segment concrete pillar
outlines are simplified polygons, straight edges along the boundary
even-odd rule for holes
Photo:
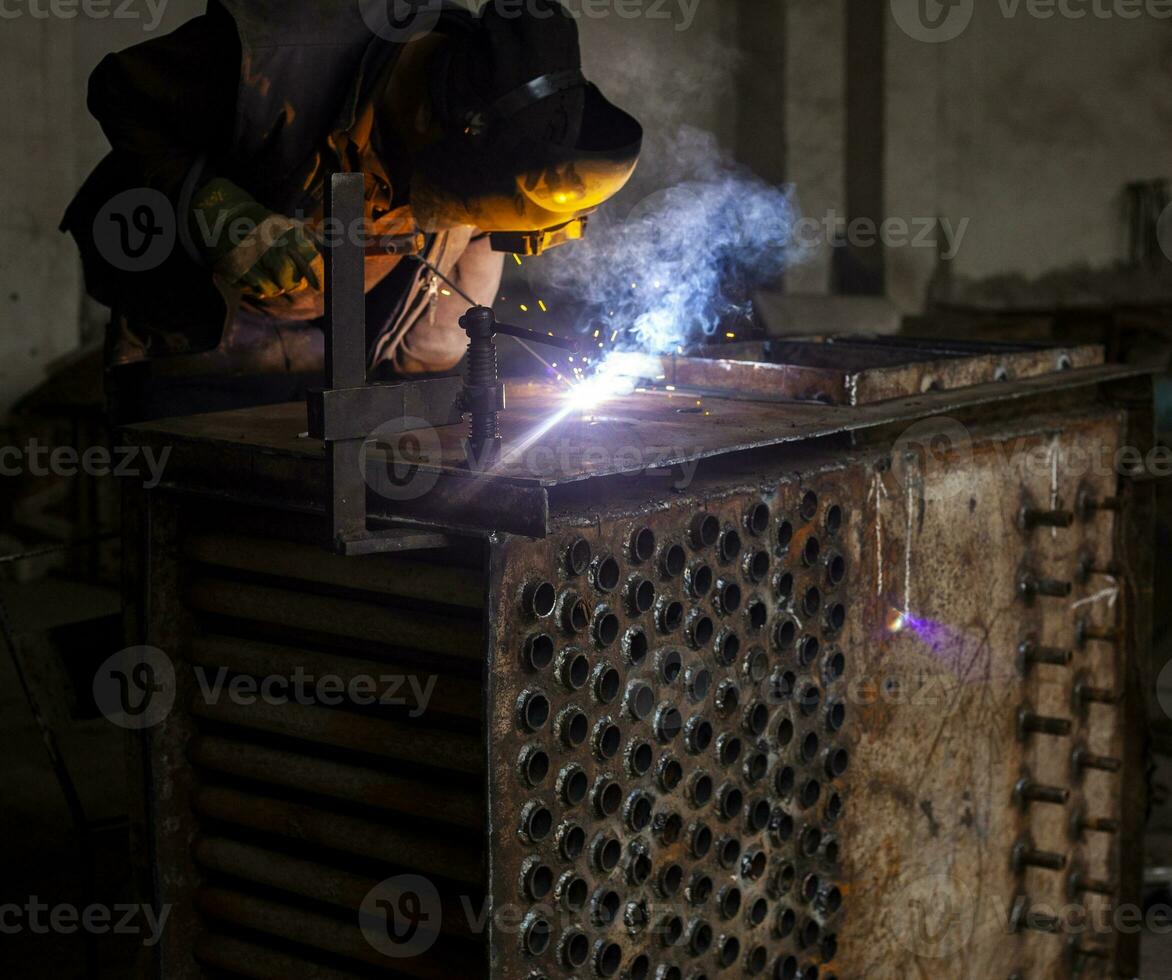
[[[784,80],[784,178],[794,184],[802,213],[823,226],[836,215],[845,217],[845,160],[846,0],[790,0],[784,5],[785,17],[783,64]],[[824,234],[821,241],[807,253],[806,261],[790,270],[786,276],[786,292],[824,294],[830,293],[832,279],[830,246]]]

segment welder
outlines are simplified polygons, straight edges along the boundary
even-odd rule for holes
[[[117,422],[297,399],[322,380],[323,340],[323,197],[330,173],[360,171],[365,175],[367,374],[371,381],[421,377],[454,369],[468,342],[457,321],[468,305],[461,293],[489,306],[497,296],[505,253],[532,255],[582,236],[589,213],[627,183],[639,156],[643,130],[583,77],[576,21],[554,0],[489,4],[476,14],[432,0],[417,0],[406,21],[387,17],[397,5],[354,0],[210,0],[207,11],[168,35],[104,58],[90,79],[89,106],[113,147],[71,203],[62,225],[79,241],[89,293],[113,310],[106,343],[108,389]],[[135,255],[150,254],[150,235],[163,235],[174,227],[174,246],[147,268],[117,253],[138,233]]]

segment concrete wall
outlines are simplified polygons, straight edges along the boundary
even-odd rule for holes
[[[63,102],[77,82],[70,28],[58,21],[25,18],[4,23],[0,38],[0,91],[4,138],[0,142],[0,171],[4,197],[0,217],[0,301],[3,311],[3,327],[0,331],[0,408],[39,379],[43,364],[74,346],[78,335],[78,271],[55,230],[74,178],[74,118]]]
[[[733,111],[743,59],[737,43],[739,3],[722,0],[699,0],[690,19],[682,11],[684,5],[669,3],[661,8],[672,13],[671,18],[584,17],[579,21],[584,70],[609,99],[635,115],[645,127],[644,151],[637,173],[616,204],[622,211],[671,180],[687,179],[688,174],[679,172],[675,156],[678,132],[683,125],[714,133],[722,147],[731,152],[735,150],[739,112]]]
[[[85,109],[86,78],[106,52],[133,45],[152,36],[143,29],[153,21],[146,3],[133,3],[129,9],[143,16],[139,18],[33,17],[34,4],[9,3],[5,9],[23,13],[0,22],[0,166],[4,199],[0,214],[0,301],[4,313],[0,338],[0,412],[41,380],[47,364],[76,348],[82,336],[83,316],[92,323],[101,313],[84,309],[80,269],[73,241],[56,230],[73,192],[107,149],[104,137]],[[161,9],[157,31],[170,31],[206,6],[201,0],[169,0]],[[53,10],[52,4],[38,4],[36,10]]]
[[[1167,78],[1172,59],[1172,20],[1085,17],[1038,19],[1028,16],[1024,0],[1015,19],[1002,15],[1011,0],[977,1],[971,22],[958,38],[939,44],[915,39],[892,22],[888,31],[887,211],[890,215],[971,221],[951,269],[952,275],[976,280],[1011,272],[1029,277],[1082,264],[1103,267],[1126,257],[1121,191],[1127,181],[1172,175],[1172,89]],[[901,248],[888,254],[888,292],[905,310],[919,309],[938,262],[933,249]],[[1100,0],[1099,9],[1113,10],[1112,0]],[[1074,0],[1073,9],[1093,9]]]
[[[786,133],[784,178],[795,185],[802,214],[819,218],[832,213],[845,214],[846,56],[846,0],[791,0],[786,6],[787,18],[784,53]],[[831,255],[829,243],[824,241],[809,253],[805,262],[788,272],[785,285],[790,292],[825,294],[831,289]]]

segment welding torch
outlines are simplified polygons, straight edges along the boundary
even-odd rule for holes
[[[425,237],[421,231],[403,235],[383,237],[377,244],[367,246],[366,255],[386,254],[397,255],[417,261],[443,281],[472,307],[480,307],[479,303],[434,264],[420,254],[425,246]],[[556,369],[537,352],[527,341],[539,343],[575,354],[581,349],[578,341],[509,324],[494,322],[494,333],[512,336],[519,345],[548,369],[556,374]]]

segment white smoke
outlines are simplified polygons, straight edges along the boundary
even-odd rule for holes
[[[792,188],[771,186],[731,161],[720,150],[713,135],[686,126],[678,131],[671,165],[664,174],[670,185],[649,195],[622,217],[612,203],[593,216],[585,239],[549,253],[532,269],[548,286],[587,304],[577,329],[603,334],[609,349],[665,353],[712,337],[724,323],[751,315],[750,297],[753,289],[777,278],[797,255],[792,229],[797,217]]]

